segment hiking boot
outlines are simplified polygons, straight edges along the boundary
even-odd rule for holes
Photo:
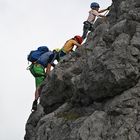
[[[34,101],[32,105],[32,111],[36,111],[37,109],[37,100],[34,100]]]

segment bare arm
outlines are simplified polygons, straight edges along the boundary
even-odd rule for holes
[[[108,8],[98,11],[98,13],[102,13],[108,10]]]
[[[105,18],[107,16],[103,15],[99,15],[99,17]]]
[[[47,66],[46,70],[46,74],[49,74],[51,69],[51,65],[50,62]]]
[[[82,46],[79,44],[79,43],[75,42],[75,44],[77,47],[78,48]]]

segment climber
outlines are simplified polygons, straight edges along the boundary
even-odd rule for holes
[[[91,10],[89,11],[89,15],[86,21],[83,22],[84,26],[83,27],[83,35],[82,36],[83,40],[86,38],[88,31],[92,31],[94,22],[95,22],[96,16],[98,17],[105,18],[106,16],[99,13],[102,13],[108,10],[110,10],[110,6],[107,8],[99,11],[100,6],[99,5],[98,3],[94,2],[93,3],[92,2],[90,6]]]
[[[75,36],[73,37],[75,38],[72,38],[67,41],[66,42],[62,48],[59,53],[60,58],[73,51],[73,47],[76,46],[77,46],[77,48],[81,47],[81,44],[83,40],[81,36],[77,35]]]
[[[33,101],[32,110],[32,111],[36,111],[37,109],[38,99],[39,99],[42,87],[41,86],[42,83],[46,77],[50,73],[51,67],[51,66],[55,67],[54,61],[57,60],[58,62],[59,55],[57,51],[59,51],[54,49],[53,51],[49,51],[41,55],[38,60],[30,65],[30,68],[29,68],[32,74],[35,78],[36,87],[35,94],[35,100]]]

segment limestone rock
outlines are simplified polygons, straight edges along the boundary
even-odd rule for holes
[[[44,81],[40,101],[37,112],[31,114],[26,125],[26,129],[25,140],[139,140],[140,136],[140,13],[140,4],[139,0],[113,0],[112,7],[107,17],[107,21],[100,19],[97,20],[94,26],[94,30],[89,33],[86,41],[81,48],[63,58],[51,73],[49,77]]]

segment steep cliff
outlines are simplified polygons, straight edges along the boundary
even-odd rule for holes
[[[44,81],[41,95],[40,104],[37,111],[31,114],[26,125],[26,129],[25,140],[140,140],[140,0],[114,0],[107,20],[98,19],[95,24],[94,31],[90,32],[86,41],[81,48],[65,57],[55,68],[51,73],[50,77]]]

